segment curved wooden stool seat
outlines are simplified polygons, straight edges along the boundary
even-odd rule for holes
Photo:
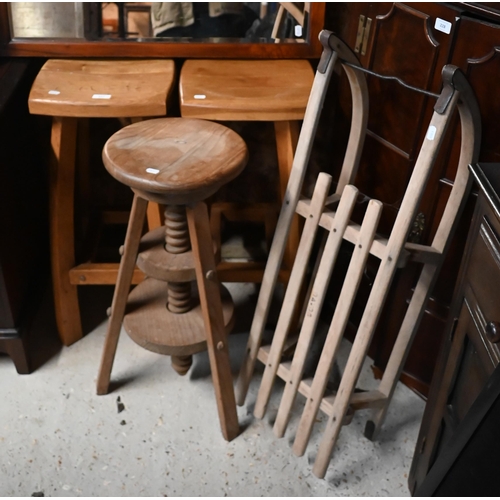
[[[29,100],[30,113],[63,117],[112,117],[138,117],[161,116],[166,115],[166,97],[171,88],[170,83],[173,79],[175,70],[173,60],[83,60],[51,59],[46,62],[38,74],[30,93]]]
[[[290,173],[299,132],[299,120],[303,119],[314,77],[313,71],[309,62],[305,60],[187,60],[182,67],[179,86],[180,91],[181,113],[183,117],[201,118],[215,120],[258,121],[270,121],[274,123],[280,181],[280,202],[282,202]],[[225,281],[261,281],[264,270],[242,272],[242,263],[235,263],[232,270],[227,262],[221,272],[221,277]],[[289,270],[298,245],[299,235],[298,218],[292,225],[285,255],[285,265]],[[228,204],[221,204],[220,210],[214,210],[213,214],[228,212],[227,217],[233,216],[230,212],[237,211],[239,207]],[[268,214],[273,216],[277,213],[267,209]],[[218,227],[218,221],[213,221],[213,228]],[[255,218],[260,218],[260,214],[255,213]]]
[[[226,337],[232,326],[233,308],[231,297],[218,281],[206,205],[202,201],[240,173],[246,164],[248,155],[245,143],[236,133],[221,125],[203,120],[179,118],[162,118],[136,123],[122,129],[109,139],[103,150],[103,162],[110,174],[133,190],[135,194],[115,291],[97,385],[98,395],[107,393],[121,325],[135,342],[147,349],[172,356],[172,365],[179,374],[186,374],[191,364],[191,355],[208,348],[223,435],[230,441],[239,432]],[[165,205],[165,226],[151,231],[141,238],[147,201],[154,201]],[[135,263],[148,276],[129,294]]]
[[[88,134],[87,118],[112,118],[139,120],[143,117],[165,116],[167,111],[167,99],[173,85],[175,70],[173,60],[61,60],[51,59],[44,64],[33,84],[29,98],[30,113],[53,116],[51,140],[53,155],[50,185],[51,213],[51,242],[52,276],[56,317],[59,334],[63,343],[68,346],[82,337],[77,285],[90,284],[115,284],[119,266],[109,263],[88,263],[75,266],[74,229],[73,217],[74,207],[75,161],[79,161],[85,168]],[[151,227],[161,225],[158,207],[152,204],[148,209],[148,221]],[[78,140],[83,146],[76,157]]]

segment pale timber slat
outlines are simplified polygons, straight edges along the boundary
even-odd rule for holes
[[[313,287],[308,300],[307,311],[302,326],[292,363],[292,371],[291,376],[284,390],[274,427],[275,434],[279,437],[283,436],[288,422],[290,413],[304,369],[304,365],[317,324],[332,271],[343,239],[342,236],[352,214],[358,192],[353,186],[348,185],[345,189],[336,216],[334,228],[330,231],[316,276]]]
[[[357,392],[352,395],[350,402],[350,406],[356,410],[371,408],[377,408],[384,404],[386,397],[379,390],[373,390],[364,392]],[[331,414],[333,407],[333,403],[335,399],[335,393],[322,398],[320,408],[327,415]],[[291,362],[284,362],[279,365],[277,374],[283,381],[288,382],[290,377]],[[299,393],[309,399],[311,392],[312,379],[303,379],[299,385]],[[270,344],[259,348],[258,358],[263,364],[267,363],[270,348]]]
[[[376,236],[370,249],[371,254],[381,259],[386,249],[387,239],[377,236]],[[327,208],[322,215],[320,221],[320,226],[328,231],[331,231],[335,218],[335,211]],[[355,244],[359,233],[360,225],[350,222],[344,234],[344,239],[354,244]],[[301,199],[298,204],[296,212],[305,217],[311,200],[305,199]]]
[[[335,310],[320,358],[311,389],[311,393],[302,414],[293,449],[294,453],[298,455],[303,455],[310,436],[319,405],[325,391],[329,375],[344,333],[365,266],[380,217],[382,208],[382,202],[370,200],[358,237],[339,298]]]
[[[254,415],[258,418],[262,418],[265,412],[278,366],[283,350],[283,346],[291,325],[296,304],[305,274],[318,225],[331,182],[331,176],[320,172],[315,188],[312,200],[310,213],[306,219],[305,225],[288,285],[276,328],[268,361],[263,376],[254,411]]]
[[[328,85],[339,56],[346,61],[357,64],[357,58],[347,45],[331,33],[324,30],[319,38],[324,48],[319,69],[316,73],[306,110],[287,188],[268,259],[245,355],[237,382],[237,404],[242,405],[245,399],[257,356],[269,310],[272,295],[276,282],[291,224],[299,198],[315,134]],[[353,180],[356,174],[366,133],[368,114],[368,91],[365,78],[362,72],[343,65],[350,83],[353,109],[348,144],[336,192],[340,194],[345,186]]]
[[[322,107],[335,62],[334,60],[328,66],[324,74],[317,72],[313,84],[295,154],[287,188],[268,258],[248,341],[244,359],[242,363],[236,386],[236,400],[238,405],[243,405],[254,369],[258,350],[261,342],[264,326],[268,316],[272,296],[280,268],[291,223],[299,197],[312,147],[313,140],[319,120],[319,111]],[[335,53],[332,59],[336,59]]]

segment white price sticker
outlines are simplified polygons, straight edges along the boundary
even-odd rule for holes
[[[294,29],[295,35],[297,37],[302,37],[302,26],[300,25],[296,25]]]
[[[109,94],[93,94],[92,97],[92,99],[110,99],[111,97],[111,95]]]
[[[49,89],[48,94],[53,95],[59,95],[60,93],[60,91],[56,90],[50,90]]]
[[[435,27],[436,30],[443,32],[447,34],[450,34],[452,25],[451,23],[442,19],[438,18],[436,18]]]
[[[196,99],[201,100],[206,99],[206,95],[200,94],[196,94],[195,96],[194,94],[194,99]]]
[[[426,136],[427,139],[433,141],[436,135],[436,127],[431,125],[432,126],[429,126]]]

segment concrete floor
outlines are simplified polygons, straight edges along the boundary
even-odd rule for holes
[[[221,436],[206,352],[197,355],[189,374],[181,378],[171,368],[169,358],[149,352],[137,346],[122,331],[112,378],[117,388],[108,396],[95,396],[95,383],[106,326],[105,311],[111,300],[110,287],[82,287],[81,292],[83,317],[88,335],[71,347],[61,348],[57,341],[48,293],[34,324],[31,342],[32,357],[36,370],[30,375],[18,376],[10,359],[0,356],[0,496],[11,496],[127,496],[409,496],[407,479],[424,405],[423,401],[403,385],[398,386],[383,430],[377,442],[371,442],[362,436],[367,413],[358,412],[350,425],[343,428],[325,479],[316,478],[311,471],[325,419],[320,416],[305,456],[298,458],[293,455],[291,447],[302,404],[301,396],[285,437],[277,440],[272,431],[272,421],[280,401],[281,385],[277,384],[264,420],[255,419],[252,413],[261,374],[255,374],[246,403],[238,412],[243,432],[229,444]],[[235,300],[238,319],[234,334],[230,336],[231,361],[236,374],[244,350],[253,308],[248,297],[253,293],[253,285],[231,285],[230,290]],[[360,386],[367,390],[375,385],[368,362],[364,368]],[[118,412],[117,397],[124,404],[124,411]],[[342,348],[342,360],[349,348],[347,342]]]

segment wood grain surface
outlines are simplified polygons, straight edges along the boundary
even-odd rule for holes
[[[179,118],[161,118],[133,124],[120,130],[109,139],[103,150],[103,162],[109,173],[119,181],[137,190],[145,192],[148,199],[152,199],[154,194],[161,195],[153,200],[169,204],[188,204],[204,199],[217,191],[219,187],[233,179],[243,170],[248,158],[247,147],[239,135],[224,126],[203,120]]]
[[[88,117],[145,117],[166,115],[167,107],[166,102],[174,81],[175,69],[173,60],[64,60],[49,59],[40,71],[32,87],[29,97],[30,113],[55,116]]]
[[[266,60],[254,61],[232,60],[187,60],[182,67],[179,86],[182,116],[222,120],[258,120],[263,121],[302,120],[310,93],[314,77],[313,71],[309,62],[305,60],[280,60],[276,61]]]
[[[195,286],[193,284],[192,309],[186,313],[178,314],[169,311],[166,305],[168,300],[167,283],[153,278],[147,278],[130,292],[127,303],[127,312],[123,321],[124,328],[130,337],[139,345],[151,351],[162,354],[178,356],[187,356],[207,349],[207,336],[200,301]],[[225,288],[221,288],[222,312],[224,320],[224,331],[227,336],[233,325],[234,306],[229,293]]]

